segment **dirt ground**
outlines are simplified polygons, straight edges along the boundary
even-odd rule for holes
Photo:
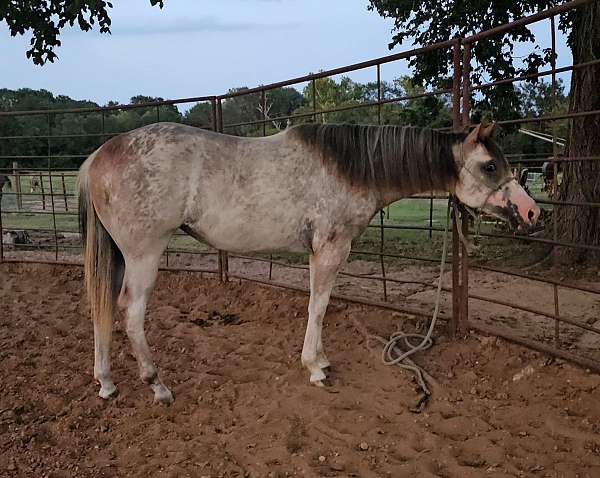
[[[310,386],[299,361],[306,319],[307,296],[245,283],[221,284],[193,273],[161,273],[149,310],[147,330],[162,376],[177,398],[170,408],[152,404],[152,393],[140,380],[121,321],[116,321],[113,352],[113,373],[121,394],[111,402],[99,399],[92,375],[92,332],[82,290],[81,268],[4,264],[0,270],[0,476],[13,477],[246,477],[324,476],[339,477],[600,477],[600,376],[503,341],[474,334],[450,342],[439,329],[436,346],[417,359],[440,382],[431,401],[421,415],[409,411],[418,398],[410,373],[380,364],[380,345],[367,334],[386,336],[399,328],[410,330],[415,322],[402,314],[333,302],[327,314],[324,341],[333,367],[333,385],[325,390]]]

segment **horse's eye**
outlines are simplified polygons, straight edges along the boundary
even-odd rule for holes
[[[484,171],[488,173],[492,173],[496,172],[496,164],[493,162],[489,162],[491,163],[487,163],[484,167]]]

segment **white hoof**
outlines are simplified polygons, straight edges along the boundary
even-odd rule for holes
[[[115,385],[111,384],[106,386],[101,386],[99,393],[99,396],[103,399],[107,400],[107,399],[116,397],[118,395],[118,391]]]
[[[326,379],[326,376],[322,369],[318,368],[320,369],[314,369],[311,371],[310,382],[313,384],[323,386],[322,381]]]
[[[154,403],[162,403],[168,405],[172,404],[174,402],[174,398],[172,393],[168,388],[161,384],[162,385],[156,385],[152,386],[154,393]]]

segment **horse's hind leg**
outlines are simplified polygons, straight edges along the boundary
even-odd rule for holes
[[[302,363],[310,372],[310,382],[319,385],[323,385],[323,381],[326,377],[323,369],[330,365],[324,353],[322,341],[322,330],[323,320],[338,271],[343,263],[347,259],[350,249],[350,239],[346,240],[339,239],[335,242],[328,242],[319,247],[310,257],[310,287],[309,316],[302,353]]]
[[[157,369],[152,359],[150,349],[146,339],[144,328],[144,321],[146,308],[149,297],[156,280],[161,252],[157,254],[131,258],[125,257],[125,274],[122,288],[118,302],[119,306],[125,309],[126,321],[126,330],[132,346],[133,351],[138,363],[140,376],[143,382],[148,384],[154,392],[154,401],[169,403],[173,401],[172,393],[160,380]]]
[[[104,399],[108,399],[117,395],[117,389],[111,377],[110,368],[110,346],[112,330],[112,317],[108,327],[104,326],[94,319],[94,377],[100,384],[99,396]]]

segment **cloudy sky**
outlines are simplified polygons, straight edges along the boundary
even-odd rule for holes
[[[388,46],[393,23],[367,10],[368,0],[165,0],[165,9],[151,8],[148,0],[115,1],[112,13],[112,36],[68,30],[61,35],[63,46],[57,50],[59,58],[53,65],[35,66],[24,56],[29,43],[27,38],[11,38],[6,27],[0,24],[0,54],[3,64],[0,86],[14,89],[22,87],[43,88],[79,99],[91,99],[101,104],[111,100],[127,102],[130,97],[137,94],[170,98],[220,94],[232,87],[264,84],[389,54]],[[382,74],[387,80],[407,71],[402,63],[383,67]],[[352,75],[355,80],[366,81],[376,78],[373,69]],[[570,63],[566,48],[562,47],[561,63]],[[524,45],[522,52],[532,48]]]

